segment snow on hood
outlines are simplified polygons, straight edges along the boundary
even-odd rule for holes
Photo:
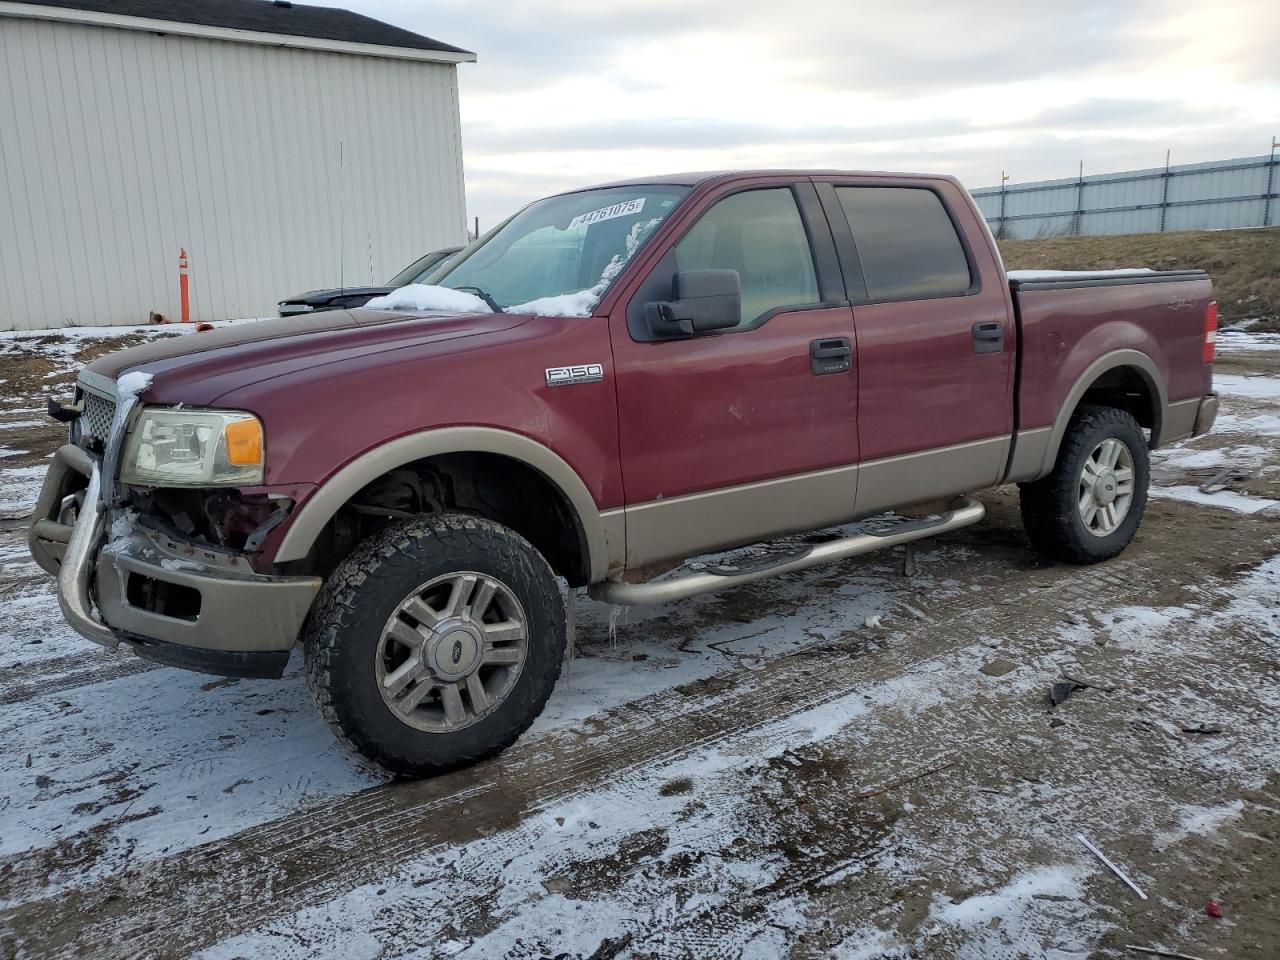
[[[120,377],[116,385],[118,403],[123,406],[130,401],[135,399],[149,388],[153,381],[152,374],[134,371]]]
[[[600,299],[603,285],[572,293],[541,298],[507,308],[507,312],[518,314],[530,314],[536,316],[585,317],[589,316]]]
[[[410,284],[381,297],[372,299],[363,306],[367,309],[394,311],[446,311],[452,313],[492,313],[491,308],[479,297],[468,292],[435,285]],[[506,313],[540,316],[582,317],[590,316],[608,282],[603,281],[591,288],[571,293],[541,298],[504,308]]]
[[[373,298],[363,306],[367,309],[394,311],[444,311],[454,313],[487,313],[492,311],[482,298],[468,292],[441,286],[422,284],[410,284],[399,288],[384,296]]]

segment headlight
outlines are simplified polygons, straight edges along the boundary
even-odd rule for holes
[[[121,483],[160,486],[201,487],[215,485],[253,486],[263,483],[264,445],[262,423],[251,414],[237,411],[188,410],[180,408],[143,408],[126,437],[120,472]]]

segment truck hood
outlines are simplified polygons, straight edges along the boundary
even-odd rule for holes
[[[86,366],[88,371],[114,380],[129,370],[149,373],[153,381],[143,397],[148,403],[212,405],[224,394],[251,384],[303,370],[381,352],[497,332],[529,322],[529,316],[505,314],[456,314],[347,310],[268,319],[227,326],[210,331],[167,337],[100,357]]]

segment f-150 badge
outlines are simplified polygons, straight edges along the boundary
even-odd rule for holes
[[[546,382],[547,386],[556,386],[603,381],[603,366],[598,363],[589,363],[545,369]]]

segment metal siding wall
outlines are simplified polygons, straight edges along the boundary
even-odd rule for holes
[[[1072,234],[1103,235],[1160,231],[1166,178],[1164,167],[1144,170],[1085,176],[1079,224],[1076,220],[1078,180],[1070,179],[1021,184],[1005,188],[1003,236],[1016,239]],[[1170,167],[1164,223],[1165,231],[1251,227],[1263,225],[1269,156],[1259,156]],[[1000,232],[1001,190],[997,187],[974,190],[975,200],[994,231]],[[1280,222],[1280,169],[1273,180],[1270,225]]]
[[[178,316],[177,256],[181,247],[190,253],[192,319],[273,315],[277,299],[316,287],[370,282],[383,282],[430,248],[463,242],[467,234],[455,66],[148,34],[136,31],[0,18],[0,289],[0,329],[145,323],[151,310]]]

